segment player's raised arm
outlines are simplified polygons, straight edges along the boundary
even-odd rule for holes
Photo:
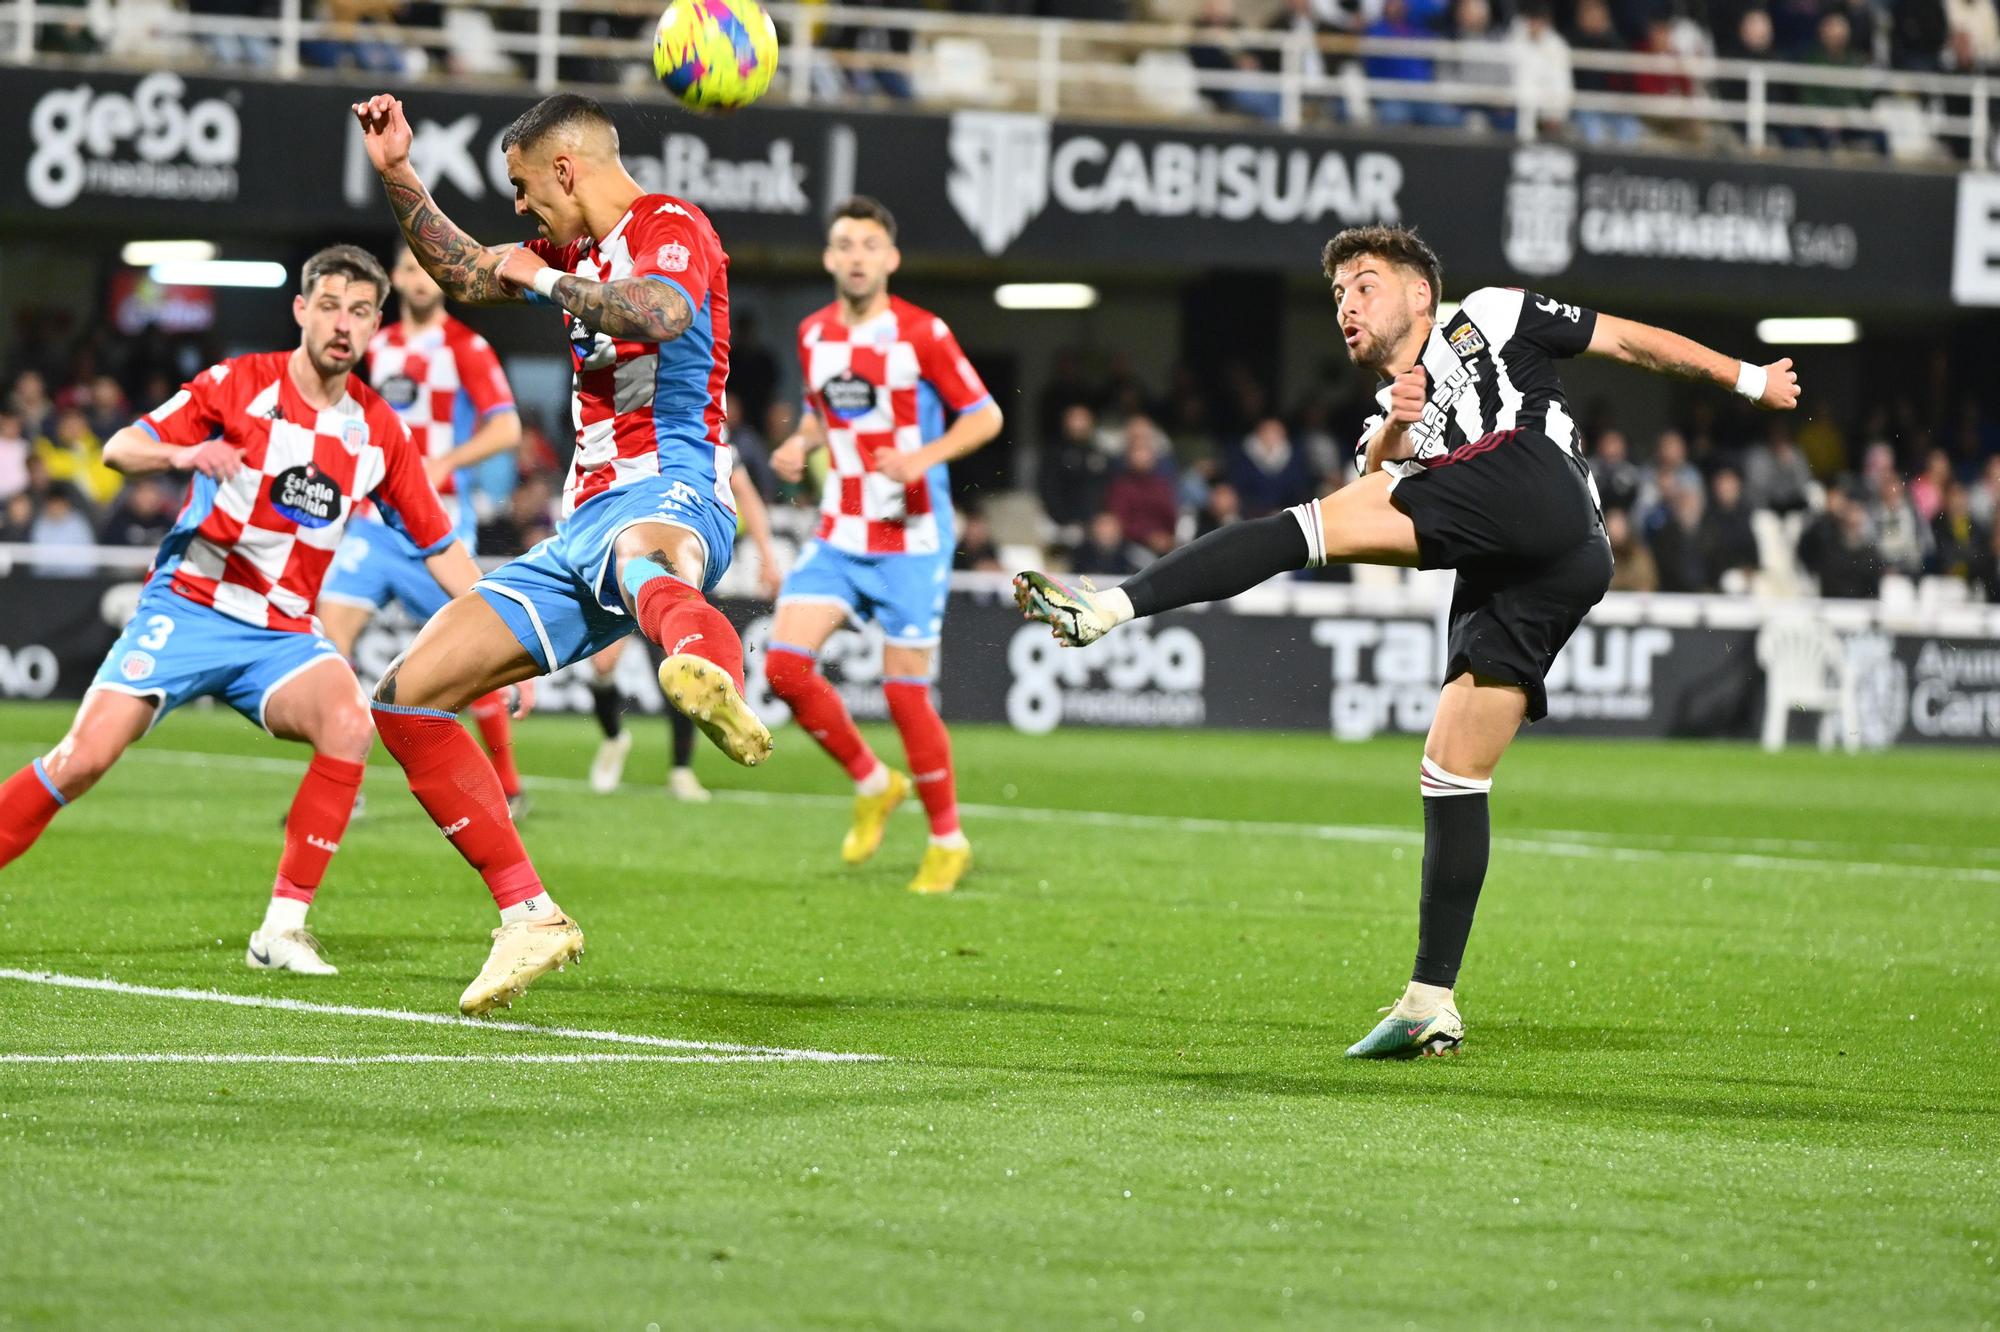
[[[1768,410],[1791,410],[1798,404],[1799,386],[1790,357],[1762,366],[1732,358],[1667,329],[1599,313],[1586,352],[1675,377],[1713,383],[1737,392]]]
[[[442,213],[409,162],[412,132],[399,99],[385,93],[351,107],[362,127],[365,148],[382,181],[388,200],[414,255],[450,298],[472,304],[495,304],[523,298],[520,287],[509,284],[500,273],[503,261],[519,247],[483,247]]]

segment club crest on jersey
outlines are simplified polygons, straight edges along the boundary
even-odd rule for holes
[[[1453,330],[1447,336],[1447,341],[1453,353],[1462,360],[1468,360],[1485,349],[1487,345],[1479,329],[1474,325],[1468,322]]]
[[[874,409],[876,401],[876,387],[855,374],[850,370],[828,381],[820,390],[830,412],[842,421],[852,421],[866,415]]]
[[[690,261],[690,252],[687,247],[677,242],[669,242],[661,247],[658,257],[659,266],[665,271],[677,273],[686,271]]]
[[[416,403],[418,395],[418,384],[413,378],[404,373],[387,377],[375,386],[376,392],[390,405],[399,411],[407,410]]]
[[[271,479],[270,498],[272,506],[279,514],[303,527],[324,528],[340,516],[342,506],[342,495],[339,487],[312,463],[285,470]]]
[[[344,423],[342,428],[341,441],[344,448],[350,455],[357,455],[369,440],[369,431],[366,421],[356,417]]]
[[[146,652],[135,650],[127,653],[122,659],[119,666],[119,673],[128,681],[136,681],[144,679],[153,673],[156,663],[154,658]]]

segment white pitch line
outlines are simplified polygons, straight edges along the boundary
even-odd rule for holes
[[[1699,862],[1749,870],[1806,872],[1853,877],[1904,877],[1918,875],[1945,881],[2000,884],[2000,869],[1929,862],[1883,862],[1829,858],[1843,847],[1842,843],[1769,839],[1690,838],[1686,847],[1648,847],[1617,844],[1612,834],[1547,830],[1542,833],[1495,836],[1494,848],[1563,857],[1637,863]],[[1230,836],[1294,837],[1309,840],[1420,847],[1423,834],[1411,828],[1226,819],[971,803],[960,803],[960,811],[975,818],[1009,822],[1058,823],[1143,832],[1169,831]],[[277,758],[138,748],[127,754],[128,761],[299,774],[302,763]],[[849,809],[852,798],[834,795],[721,790],[713,793],[718,802],[758,806],[799,806]],[[524,776],[524,784],[537,789],[589,791],[586,779]],[[1819,851],[1821,855],[1773,855],[1776,849]],[[1991,854],[1975,848],[1955,848],[1976,860]],[[1921,853],[1929,848],[1913,846],[1893,848]]]
[[[491,1064],[566,1065],[596,1064],[717,1064],[785,1062],[790,1056],[774,1054],[648,1054],[623,1052],[450,1054],[403,1053],[350,1056],[288,1054],[140,1052],[136,1053],[76,1053],[56,1054],[0,1053],[0,1065],[147,1064],[364,1066],[368,1065]]]
[[[279,997],[228,993],[219,991],[137,985],[111,980],[0,967],[0,980],[117,994],[346,1017],[383,1019],[428,1025],[462,1027],[487,1032],[499,1031],[567,1039],[748,1056],[770,1061],[840,1063],[886,1061],[888,1056],[688,1040],[614,1031],[548,1026],[397,1009],[319,1003]]]

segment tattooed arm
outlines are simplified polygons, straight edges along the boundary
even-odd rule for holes
[[[1586,352],[1674,377],[1712,383],[1734,390],[1744,363],[1673,332],[1631,320],[1599,314]],[[1763,367],[1767,383],[1758,405],[1768,408],[1789,410],[1797,405],[1798,396],[1797,380],[1788,357]]]
[[[670,284],[649,278],[626,278],[600,282],[572,274],[557,278],[551,294],[555,302],[593,330],[618,339],[664,343],[680,336],[692,323],[693,313],[686,298]]]
[[[521,298],[518,290],[498,276],[502,261],[516,246],[482,247],[442,213],[408,160],[413,135],[400,101],[384,93],[352,107],[362,127],[364,146],[383,183],[391,207],[416,258],[452,299],[471,304],[493,304]]]

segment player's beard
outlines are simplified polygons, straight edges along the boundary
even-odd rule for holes
[[[1378,374],[1385,373],[1389,359],[1405,341],[1413,326],[1413,316],[1406,310],[1401,313],[1396,322],[1364,338],[1363,342],[1352,350],[1351,358],[1357,366]]]
[[[318,374],[327,379],[351,372],[359,361],[360,345],[349,340],[349,350],[343,356],[332,351],[333,339],[316,347],[308,343],[308,356]]]
[[[444,305],[444,296],[440,293],[437,299],[421,302],[407,298],[403,298],[404,318],[418,324],[428,324],[433,320]]]

